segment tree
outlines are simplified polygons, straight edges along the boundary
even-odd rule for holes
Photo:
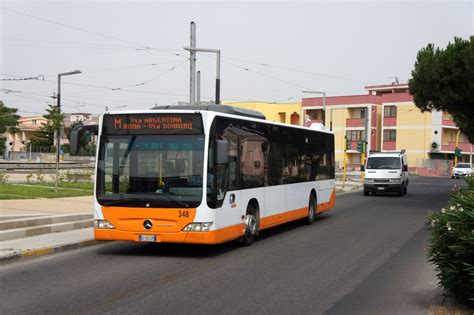
[[[42,116],[47,119],[47,123],[43,125],[40,129],[38,134],[32,138],[31,143],[33,147],[47,148],[48,151],[52,151],[55,144],[54,141],[54,132],[64,126],[63,122],[65,115],[60,113],[57,105],[48,105],[47,114]]]
[[[18,110],[19,109],[14,108],[10,108],[4,105],[3,101],[0,100],[0,134],[3,134],[8,131],[9,132],[17,132],[18,130],[17,125],[18,127],[18,123],[20,116],[16,114]]]
[[[429,44],[418,52],[417,57],[409,84],[410,93],[413,94],[415,105],[423,111],[440,110],[451,114],[455,123],[468,138],[471,143],[474,143],[474,35],[468,40],[460,38],[455,38],[453,43],[449,43],[445,49],[435,48],[433,44]]]
[[[1,138],[3,134],[8,133],[6,132],[15,134],[19,130],[17,127],[20,116],[16,114],[19,109],[14,108],[10,108],[4,105],[3,101],[0,100],[0,138]],[[0,151],[3,152],[5,148],[4,147],[4,139],[0,139],[0,146]]]

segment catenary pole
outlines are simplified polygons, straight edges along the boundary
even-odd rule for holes
[[[196,48],[196,26],[195,22],[192,21],[190,27],[190,46],[192,49],[188,51],[190,51],[190,105],[195,105],[195,89],[196,69],[196,52],[193,48]]]
[[[197,71],[196,86],[196,101],[197,105],[199,105],[201,101],[201,72],[199,71]]]

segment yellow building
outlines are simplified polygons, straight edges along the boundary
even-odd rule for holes
[[[301,115],[301,102],[289,103],[276,103],[256,101],[250,101],[248,102],[223,102],[224,104],[240,108],[254,110],[258,111],[265,115],[267,120],[284,123],[298,125],[302,125],[303,121]]]
[[[358,168],[361,163],[361,153],[357,151],[357,146],[360,141],[367,141],[367,153],[378,151],[386,152],[406,150],[410,168],[420,167],[426,165],[425,160],[454,160],[454,152],[458,130],[450,115],[437,111],[422,113],[415,105],[412,97],[409,93],[407,84],[391,84],[365,87],[369,94],[344,96],[327,97],[325,103],[326,107],[325,118],[327,127],[329,127],[332,115],[332,129],[335,134],[336,161],[341,165],[345,155],[349,168]],[[323,114],[323,98],[303,98],[302,103],[302,116],[313,122],[320,122]],[[459,161],[472,162],[472,153],[473,147],[462,133],[459,133],[458,146],[462,151],[462,156]]]

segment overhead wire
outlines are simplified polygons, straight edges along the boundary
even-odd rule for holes
[[[16,38],[8,37],[0,37],[0,39],[5,40],[17,41],[26,42],[37,42],[44,43],[59,44],[63,44],[81,46],[101,47],[118,48],[135,48],[135,46],[117,45],[107,44],[85,43],[80,42],[60,41],[47,40],[31,39]]]
[[[167,64],[180,63],[189,59],[181,59],[179,60],[170,60],[161,62],[157,62],[145,64],[137,65],[125,66],[121,67],[107,68],[87,71],[81,71],[82,74],[87,74],[105,72],[117,71],[124,70],[140,68],[151,67]],[[52,74],[48,75],[43,76],[46,77],[54,77],[58,75],[56,74]]]
[[[366,84],[370,84],[370,82],[346,77],[332,75],[320,73],[309,71],[297,69],[285,66],[273,65],[268,63],[258,62],[235,57],[224,56],[221,58],[226,59],[228,59],[237,61],[269,68],[273,68],[286,70],[305,74],[310,75],[335,79],[350,81],[360,83]]]
[[[92,31],[82,28],[55,21],[37,16],[8,8],[2,7],[1,9],[5,11],[24,16],[44,22],[60,26],[82,32],[102,37],[129,44],[141,49],[148,50],[152,50],[177,56],[181,56],[181,53],[174,53],[167,50],[153,47],[136,42],[122,39],[117,37]]]
[[[257,71],[254,70],[247,67],[245,67],[229,62],[225,62],[225,61],[222,63],[228,64],[243,70],[246,71],[254,73],[258,75],[262,76],[281,82],[297,87],[304,89],[308,89],[308,88],[299,84],[282,79]]]

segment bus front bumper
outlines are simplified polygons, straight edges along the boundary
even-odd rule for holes
[[[140,235],[154,235],[157,243],[181,243],[204,244],[217,244],[236,239],[242,236],[244,232],[244,228],[243,224],[239,224],[232,226],[207,232],[186,232],[182,231],[173,233],[146,232],[132,231],[123,231],[115,229],[100,229],[94,228],[94,236],[96,240],[104,240],[111,241],[109,240],[125,241],[140,242]]]

